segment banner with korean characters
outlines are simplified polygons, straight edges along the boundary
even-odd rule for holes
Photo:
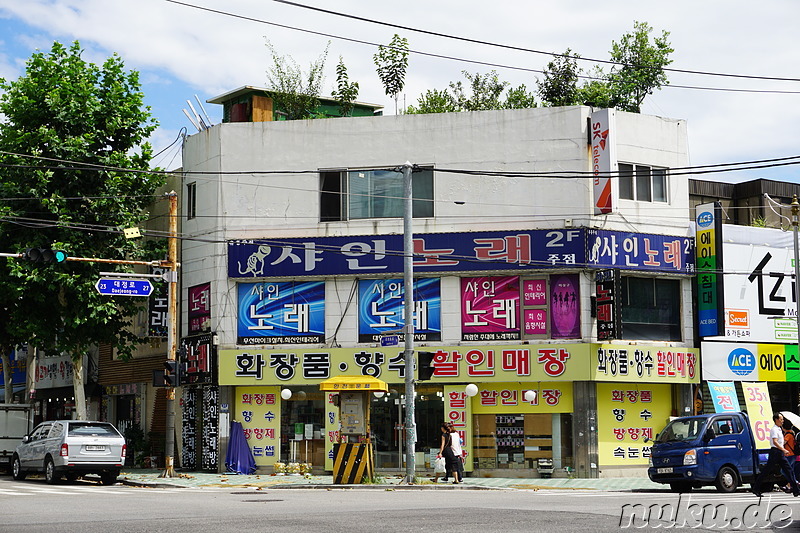
[[[709,391],[715,408],[715,412],[737,412],[741,410],[737,395],[736,387],[734,382],[708,382]]]
[[[461,278],[461,299],[462,341],[482,341],[515,340],[520,339],[520,281],[518,276],[494,276],[492,277],[471,277]]]
[[[340,419],[339,415],[340,411],[338,404],[338,392],[324,391],[325,405],[325,463],[324,467],[326,471],[332,471],[334,467],[334,444],[340,443]]]
[[[770,430],[774,424],[772,418],[773,414],[769,392],[766,382],[750,383],[742,382],[742,390],[751,427],[757,442],[757,448],[770,448]]]
[[[660,384],[597,383],[598,433],[598,457],[600,465],[648,465],[652,442],[645,442],[645,437],[651,441],[668,423],[671,412],[672,399],[671,384]]]
[[[472,407],[476,397],[471,398],[466,394],[464,385],[447,385],[443,387],[445,415],[445,421],[453,423],[454,427],[460,436],[462,443],[464,470],[470,472],[474,470],[473,451],[473,443],[472,439],[473,431],[473,412]]]
[[[700,379],[697,350],[693,348],[685,348],[639,345],[621,345],[603,344],[594,346],[594,361],[591,380],[598,381],[640,381],[657,383],[698,383]]]
[[[198,285],[188,288],[188,323],[189,333],[205,332],[211,330],[211,282]]]
[[[798,356],[797,345],[785,344],[768,344],[709,342],[701,342],[702,378],[709,381],[726,380],[739,381],[800,382],[800,360]]]
[[[241,422],[246,440],[253,456],[257,467],[269,466],[280,460],[280,424],[281,416],[280,387],[236,387],[235,392],[235,407],[234,420]]]
[[[537,279],[522,279],[522,295],[523,313],[522,328],[525,338],[532,338],[530,337],[542,338],[546,337],[548,329],[548,295],[547,278],[539,278]]]
[[[598,268],[621,268],[625,270],[641,270],[692,274],[695,270],[695,243],[693,238],[689,237],[647,234],[606,230],[588,229],[587,234],[587,266]]]
[[[391,332],[399,336],[400,342],[404,342],[404,335],[397,332],[404,327],[404,299],[404,281],[400,279],[375,279],[373,280],[359,280],[358,288],[359,294],[359,325],[358,342],[367,343],[378,343],[382,334]],[[414,280],[414,309],[413,313],[414,327],[414,340],[421,342],[441,340],[441,295],[439,278],[423,278]]]
[[[260,344],[315,344],[324,342],[325,330],[325,311],[324,306],[325,284],[321,281],[314,282],[282,282],[238,283],[238,311],[237,344],[249,345]]]
[[[517,414],[540,413],[573,413],[573,382],[526,382],[524,383],[484,383],[479,385],[479,392],[472,400],[472,409],[474,414]],[[535,398],[531,401],[526,401],[523,394],[527,391],[535,392]]]
[[[219,350],[219,385],[307,385],[336,376],[372,376],[390,383],[402,383],[406,377],[402,348],[318,348],[283,350],[264,350],[250,348],[238,350]],[[538,345],[456,346],[426,347],[424,351],[434,351],[432,382],[492,381],[497,382],[532,381],[586,381],[591,379],[593,358],[591,354],[599,345],[585,344],[542,344]]]

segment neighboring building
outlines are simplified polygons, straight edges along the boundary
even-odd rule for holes
[[[202,319],[183,314],[183,332],[199,319],[209,326],[209,353],[220,389],[219,426],[240,420],[258,465],[266,470],[277,461],[307,460],[319,468],[332,469],[331,448],[340,431],[333,395],[320,393],[319,382],[338,375],[371,375],[390,383],[390,394],[373,399],[371,427],[378,468],[401,468],[403,367],[400,347],[381,347],[381,336],[402,327],[402,174],[398,168],[407,161],[414,165],[415,349],[435,353],[433,379],[417,383],[418,466],[423,467],[427,451],[438,447],[440,422],[453,419],[466,439],[466,469],[477,474],[536,476],[538,459],[552,459],[558,476],[568,468],[580,476],[645,475],[649,446],[644,440],[663,428],[669,416],[691,411],[691,384],[699,382],[692,310],[694,241],[690,226],[688,177],[669,175],[669,169],[689,165],[684,121],[583,107],[568,107],[419,115],[340,118],[326,120],[227,122],[188,137],[184,145],[182,308],[190,310],[198,286],[206,296]],[[236,91],[209,101],[231,108],[241,96]],[[606,181],[603,170],[618,171],[621,179]],[[477,396],[465,396],[466,384],[478,385]],[[523,400],[527,389],[538,392],[535,402]]]
[[[696,206],[713,201],[720,202],[723,212],[723,223],[747,226],[755,226],[779,228],[788,226],[786,219],[780,217],[791,217],[790,209],[771,208],[769,202],[765,201],[764,194],[768,194],[774,200],[785,205],[791,204],[793,195],[800,195],[800,184],[764,179],[758,179],[736,183],[730,183],[690,179],[689,186],[690,217],[693,221]]]

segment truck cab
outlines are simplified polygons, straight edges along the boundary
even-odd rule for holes
[[[758,472],[759,456],[746,413],[733,412],[675,418],[657,435],[652,447],[648,477],[655,482],[668,484],[674,492],[685,492],[708,485],[715,485],[719,492],[733,492],[741,484],[752,481]]]

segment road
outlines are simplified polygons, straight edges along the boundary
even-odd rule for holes
[[[341,531],[386,533],[415,531],[454,532],[547,532],[643,530],[657,527],[700,531],[741,530],[800,531],[800,500],[778,492],[760,501],[744,490],[728,496],[705,490],[680,497],[667,491],[638,492],[583,490],[421,490],[365,488],[344,489],[269,489],[204,487],[200,488],[146,488],[117,485],[107,487],[83,480],[51,486],[36,478],[18,482],[0,475],[0,532],[84,532],[88,533],[165,532],[219,533],[224,532],[306,531],[335,532]]]

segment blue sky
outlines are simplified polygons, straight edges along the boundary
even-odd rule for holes
[[[0,76],[13,80],[24,71],[24,62],[36,48],[48,50],[54,41],[81,41],[87,59],[100,62],[116,51],[130,68],[140,70],[147,101],[161,125],[151,140],[156,152],[168,146],[183,127],[196,131],[181,111],[196,94],[202,101],[243,85],[265,86],[270,57],[265,39],[306,69],[329,45],[323,94],[330,94],[335,82],[335,66],[342,55],[352,79],[360,83],[359,100],[384,105],[388,114],[394,113],[394,104],[383,92],[372,61],[374,47],[203,11],[164,0],[0,0]],[[490,5],[472,0],[455,3],[408,0],[402,4],[357,0],[303,0],[306,4],[417,28],[546,51],[562,52],[569,48],[587,58],[608,59],[611,42],[632,29],[634,20],[649,22],[658,31],[669,30],[675,68],[757,76],[800,77],[800,57],[796,52],[796,3],[789,0],[765,2],[672,0],[669,4],[631,0],[590,3],[581,0],[541,1],[498,0]],[[691,164],[699,165],[800,155],[796,132],[800,121],[799,94],[747,93],[684,89],[668,87],[647,98],[642,112],[688,120]],[[549,57],[460,42],[310,11],[271,0],[184,0],[188,3],[270,22],[377,43],[388,43],[395,31],[408,38],[412,49],[454,57],[542,70]],[[428,88],[445,89],[450,81],[462,80],[461,70],[486,73],[491,67],[412,54],[403,99],[410,105]],[[672,73],[671,84],[735,89],[800,91],[800,83]],[[800,166],[699,177],[738,181],[760,177],[800,181]],[[501,79],[535,89],[535,73],[497,68]],[[156,164],[175,168],[181,161],[176,145],[157,159]],[[221,106],[204,104],[214,123],[220,120]]]

